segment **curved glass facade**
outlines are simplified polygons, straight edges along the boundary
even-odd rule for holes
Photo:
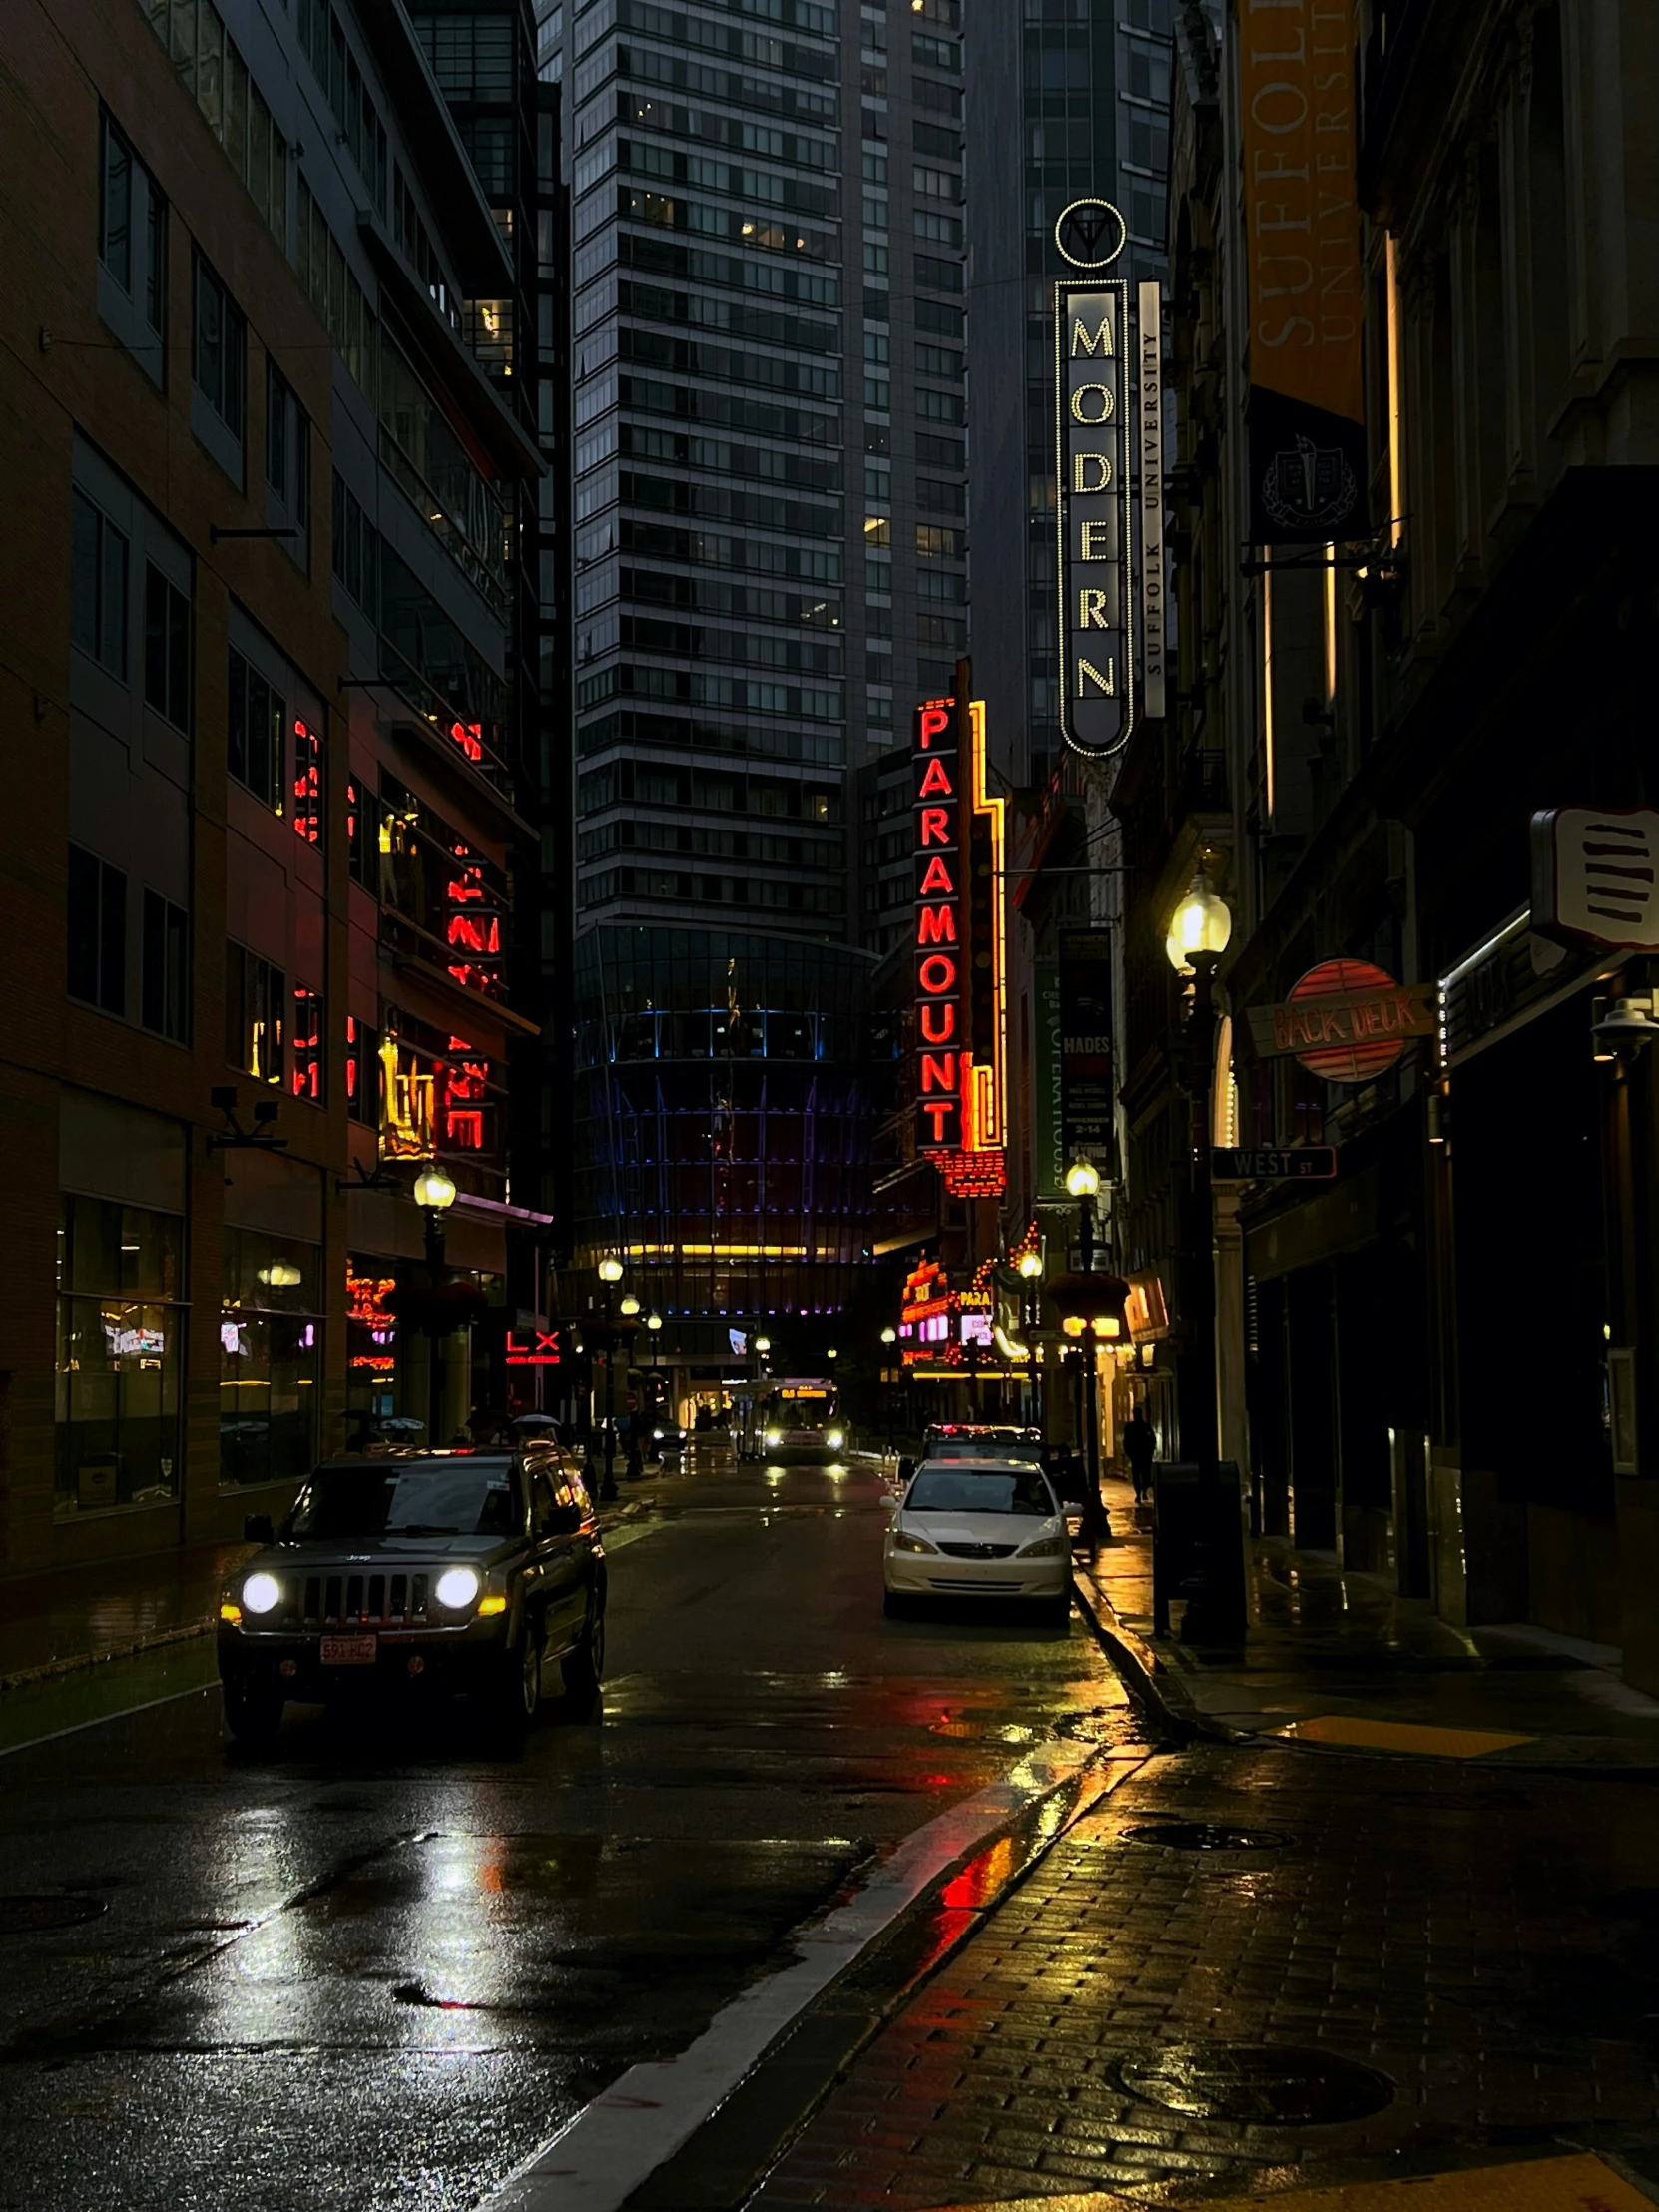
[[[862,1045],[870,957],[852,948],[784,937],[641,926],[599,928],[577,941],[576,1259],[589,1265],[607,1250],[626,1256],[634,1288],[661,1311],[713,1317],[835,1311],[848,1301],[852,1268],[869,1255],[871,1101]]]

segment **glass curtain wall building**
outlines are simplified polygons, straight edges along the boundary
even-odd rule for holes
[[[1064,273],[1054,242],[1054,225],[1069,201],[1088,196],[1110,198],[1124,216],[1130,237],[1114,273],[1134,283],[1164,277],[1172,0],[1005,0],[1004,6],[975,6],[967,35],[968,211],[973,276],[969,307],[975,374],[972,395],[975,685],[987,697],[992,744],[1017,782],[1045,782],[1060,760],[1054,533],[1053,281]],[[1017,175],[1024,193],[1007,189]]]
[[[572,330],[577,1104],[575,1258],[627,1248],[665,1309],[712,1315],[836,1307],[867,1242],[867,1107],[860,1042],[864,975],[850,847],[850,772],[902,725],[916,692],[944,689],[965,639],[963,238],[959,0],[836,8],[816,0],[592,0],[541,10],[541,69],[563,80],[573,248]]]

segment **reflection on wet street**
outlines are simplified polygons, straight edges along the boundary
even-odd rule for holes
[[[5,2060],[0,2077],[0,2203],[47,2212],[105,2196],[114,2169],[131,2212],[234,2205],[258,2212],[468,2206],[627,2065],[678,2051],[863,1864],[1057,1732],[1110,1742],[1134,1736],[1121,1693],[1085,1636],[979,1615],[888,1623],[880,1611],[881,1487],[873,1468],[753,1470],[720,1463],[669,1488],[672,1504],[616,1543],[611,1561],[610,1670],[601,1718],[547,1706],[521,1758],[502,1759],[459,1708],[428,1723],[380,1713],[290,1712],[275,1756],[257,1760],[229,1748],[213,1693],[185,1697],[8,1759],[0,1821],[8,1893],[78,1902],[74,1917],[42,1908],[0,1921]]]

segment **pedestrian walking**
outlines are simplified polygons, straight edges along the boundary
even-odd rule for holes
[[[1136,1504],[1144,1503],[1151,1489],[1153,1463],[1156,1452],[1156,1435],[1138,1404],[1123,1431],[1123,1449],[1129,1465]]]

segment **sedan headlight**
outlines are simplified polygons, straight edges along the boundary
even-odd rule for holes
[[[1042,1537],[1021,1548],[1018,1557],[1023,1558],[1043,1558],[1069,1555],[1071,1548],[1069,1535],[1059,1533]]]
[[[827,1442],[830,1448],[838,1450],[843,1447],[845,1439],[843,1431],[839,1429],[832,1429],[827,1432]]]
[[[764,1440],[768,1447],[778,1447],[782,1442],[782,1432],[778,1430],[767,1430],[765,1434]]]
[[[453,1567],[440,1576],[435,1586],[435,1595],[438,1603],[448,1609],[459,1610],[471,1604],[478,1594],[480,1585],[478,1575],[469,1567]]]
[[[936,1554],[936,1546],[922,1538],[900,1529],[895,1529],[891,1535],[892,1549],[902,1552],[926,1554]]]
[[[280,1603],[281,1593],[280,1585],[275,1576],[263,1571],[254,1573],[247,1578],[242,1589],[242,1602],[249,1612],[262,1615],[272,1612]]]

